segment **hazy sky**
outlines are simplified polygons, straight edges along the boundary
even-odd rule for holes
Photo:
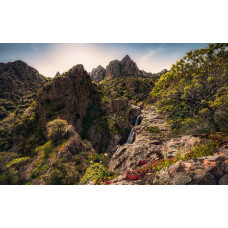
[[[26,44],[21,43],[19,44],[0,44],[0,62],[11,62],[16,60],[20,60],[24,61],[31,66],[35,68],[42,74],[46,76],[53,77],[58,70],[61,74],[62,73],[68,70],[73,66],[77,64],[83,64],[86,70],[89,72],[95,67],[99,65],[106,67],[110,61],[117,59],[120,60],[127,54],[135,61],[140,69],[149,72],[156,73],[165,68],[169,69],[171,65],[184,56],[187,51],[208,46],[207,44],[199,43],[187,44],[181,43],[177,44],[173,43],[169,44],[149,43],[143,43],[129,44],[125,43],[121,44],[76,44],[34,44],[30,43]]]

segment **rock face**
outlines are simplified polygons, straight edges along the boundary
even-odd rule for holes
[[[10,93],[14,92],[15,93],[24,95],[35,91],[36,90],[42,87],[47,80],[46,78],[39,74],[39,73],[36,69],[32,68],[22,61],[17,61],[13,62],[6,63],[0,63],[0,93]]]
[[[94,87],[92,83],[89,75],[84,69],[83,65],[76,65],[64,74],[54,79],[46,85],[38,95],[38,110],[40,118],[42,118],[44,127],[47,122],[54,119],[59,116],[63,119],[67,120],[69,124],[72,124],[77,132],[80,133],[82,129],[82,125],[83,117],[85,116],[87,107],[92,101],[94,97]]]
[[[142,74],[141,72],[134,61],[127,55],[120,61],[118,60],[111,61],[107,67],[106,68],[106,79],[112,79],[119,76],[142,76]]]
[[[100,64],[98,67],[93,69],[91,75],[92,80],[96,81],[97,82],[98,82],[104,79],[105,77],[106,72],[105,68],[103,68]]]

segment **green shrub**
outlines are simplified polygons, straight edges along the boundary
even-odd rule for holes
[[[19,165],[24,162],[28,160],[30,158],[28,157],[19,157],[21,158],[16,158],[11,161],[10,162],[6,164],[6,168],[10,168],[11,166],[15,166]]]
[[[47,173],[43,178],[45,182],[45,184],[50,185],[73,185],[78,183],[80,179],[80,175],[79,173],[76,169],[74,163],[62,163],[62,161],[61,160],[57,160],[52,166],[50,172]]]
[[[114,178],[116,174],[115,172],[107,170],[103,164],[96,163],[87,168],[85,175],[81,178],[80,183],[80,185],[84,185],[90,183],[88,182],[93,181],[94,184],[103,184],[104,181],[110,180]]]
[[[56,120],[50,121],[47,125],[48,137],[56,143],[58,140],[62,139],[63,135],[66,131],[66,129],[68,124],[66,120],[58,119],[54,119]]]

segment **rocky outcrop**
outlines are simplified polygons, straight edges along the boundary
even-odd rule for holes
[[[143,69],[141,72],[143,76],[148,77],[154,76],[152,75],[154,74],[144,71]]]
[[[179,161],[172,165],[161,170],[154,176],[150,173],[147,173],[143,178],[139,180],[135,180],[131,181],[126,179],[126,175],[121,175],[112,182],[112,184],[117,185],[178,185],[228,185],[228,151],[227,147],[221,147],[218,152],[211,156],[204,157],[188,160],[183,160]]]
[[[105,77],[106,72],[105,68],[103,68],[100,64],[98,67],[93,69],[91,73],[91,76],[92,80],[98,82],[104,79]]]
[[[168,72],[168,70],[167,69],[163,69],[163,70],[157,73],[156,76],[159,77],[164,74]]]
[[[203,157],[192,160],[180,161],[168,167],[163,169],[157,173],[152,183],[150,180],[147,184],[166,185],[171,185],[169,184],[176,185],[205,185],[228,184],[228,149],[224,147],[219,148],[219,152],[212,156]]]
[[[72,124],[77,132],[80,133],[82,129],[82,125],[83,119],[86,114],[86,110],[88,106],[93,100],[95,96],[94,87],[92,83],[89,75],[84,69],[83,65],[76,65],[64,74],[55,78],[47,84],[43,88],[38,95],[37,99],[38,101],[38,110],[40,118],[42,118],[44,127],[47,122],[54,119],[59,116],[63,119],[67,120],[69,124]]]
[[[142,76],[142,74],[141,72],[134,61],[127,55],[120,61],[118,60],[111,61],[109,64],[106,68],[106,79],[111,79],[115,78],[119,76]]]

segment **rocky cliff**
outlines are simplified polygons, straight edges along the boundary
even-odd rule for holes
[[[127,55],[120,61],[118,60],[111,61],[107,67],[106,68],[106,79],[111,79],[115,78],[119,76],[142,76],[142,72],[139,69],[136,63]]]
[[[39,117],[43,120],[43,128],[47,122],[54,119],[59,116],[63,119],[67,120],[69,124],[72,124],[77,132],[80,133],[82,129],[82,125],[83,119],[86,114],[86,110],[88,106],[93,100],[95,96],[94,87],[92,83],[89,75],[84,69],[83,65],[76,65],[63,75],[55,77],[55,78],[44,86],[37,96]]]
[[[100,64],[98,67],[93,69],[91,73],[91,76],[92,80],[93,80],[97,82],[98,82],[104,79],[105,77],[106,72],[105,68],[103,68]]]

